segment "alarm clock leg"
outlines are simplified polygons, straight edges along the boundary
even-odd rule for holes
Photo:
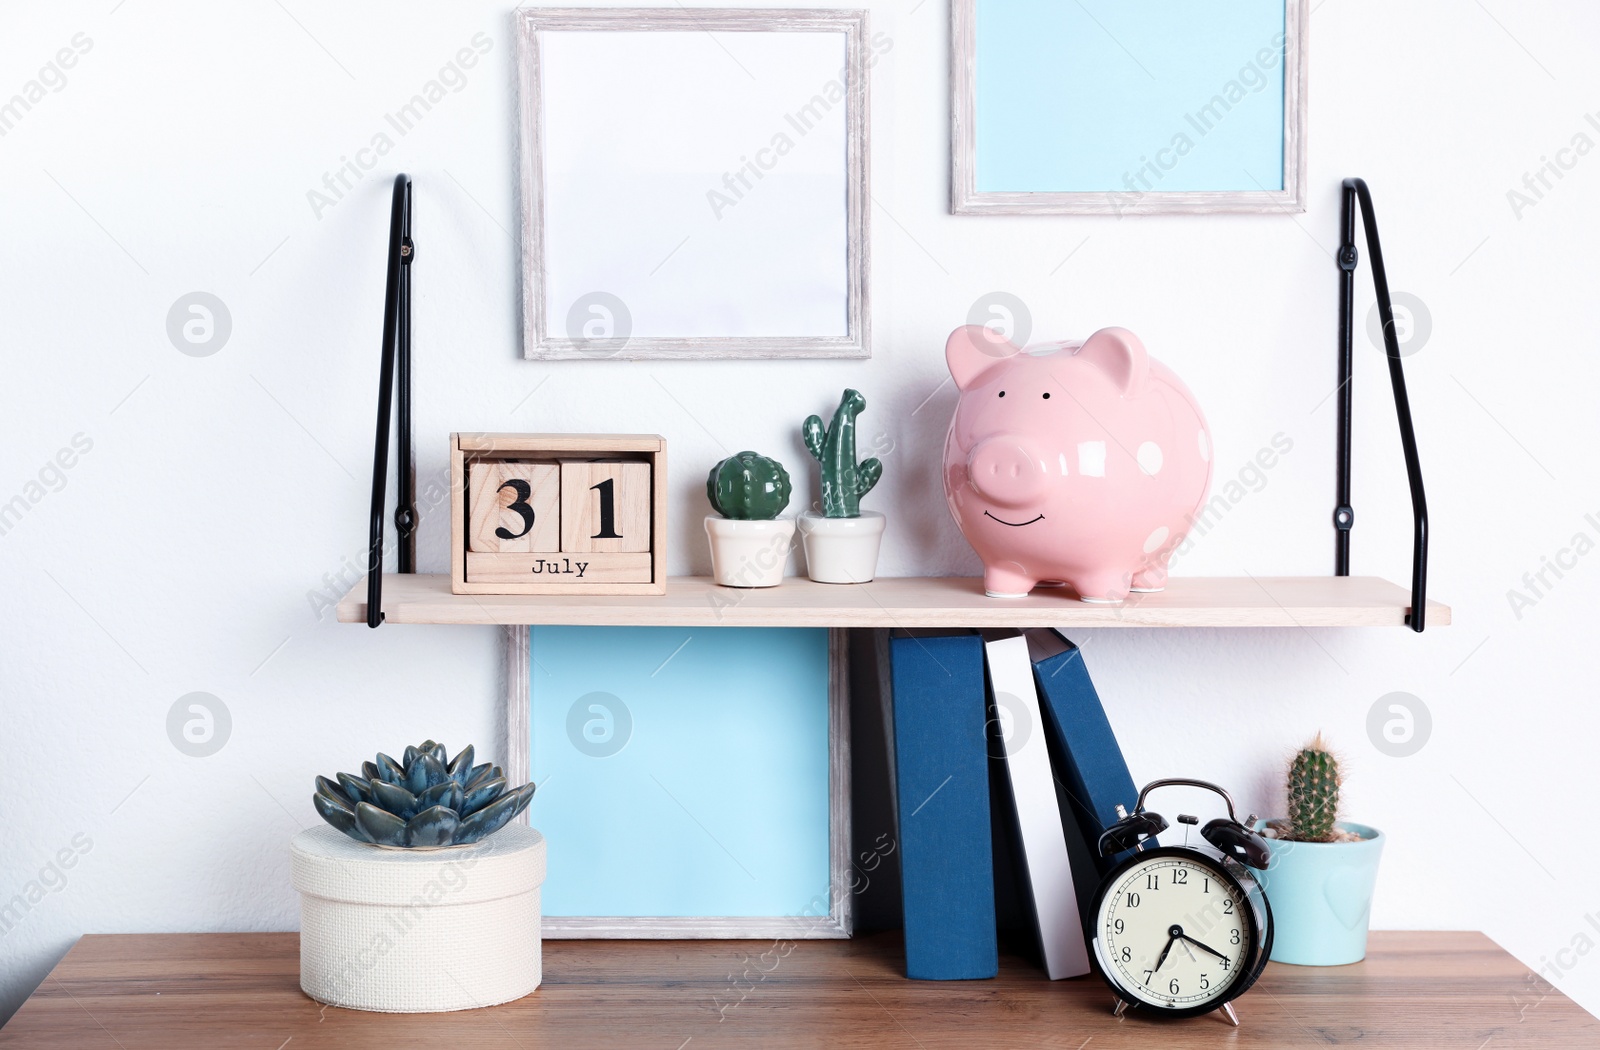
[[[1223,1003],[1221,1010],[1234,1027],[1239,1027],[1240,1023],[1234,1010],[1231,1003]]]
[[[1114,1010],[1114,1017],[1121,1018],[1127,1008],[1127,1002],[1117,998]]]

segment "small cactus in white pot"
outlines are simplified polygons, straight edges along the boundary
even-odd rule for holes
[[[856,461],[857,416],[866,409],[866,400],[860,392],[846,388],[830,424],[825,426],[818,415],[809,416],[801,426],[804,445],[820,466],[821,513],[806,510],[798,519],[809,577],[815,582],[835,584],[862,583],[873,580],[886,519],[882,513],[860,509],[860,500],[874,488],[882,476],[882,463],[876,458]]]
[[[707,478],[707,498],[715,512],[704,520],[710,546],[714,581],[721,586],[751,588],[781,585],[795,529],[795,520],[778,517],[789,503],[792,487],[789,473],[780,462],[751,451],[744,451],[714,464]]]
[[[1365,956],[1370,909],[1384,837],[1376,828],[1339,820],[1344,776],[1341,763],[1319,734],[1295,753],[1288,765],[1285,788],[1288,816],[1265,822],[1263,833],[1274,841],[1271,864],[1261,879],[1273,911],[1275,931],[1271,960],[1302,965],[1341,965],[1359,961]]]

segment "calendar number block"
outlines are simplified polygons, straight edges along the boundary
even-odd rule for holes
[[[561,549],[563,553],[628,553],[645,552],[651,550],[651,468],[649,464],[636,462],[601,462],[562,460],[561,465]]]
[[[481,553],[531,553],[554,552],[560,550],[560,472],[557,464],[503,461],[476,463],[469,468],[469,518],[468,551]]]

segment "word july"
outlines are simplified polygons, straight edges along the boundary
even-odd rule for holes
[[[534,574],[551,574],[572,575],[576,578],[582,578],[590,563],[584,561],[574,562],[571,558],[549,559],[540,558],[535,561],[534,567],[530,570]]]

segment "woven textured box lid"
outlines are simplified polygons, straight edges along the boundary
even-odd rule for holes
[[[293,885],[299,893],[323,899],[369,905],[412,905],[420,893],[426,904],[444,906],[476,903],[526,893],[542,884],[545,878],[546,842],[537,830],[513,823],[474,845],[434,850],[385,849],[355,841],[328,825],[318,826],[296,834],[291,846]]]

